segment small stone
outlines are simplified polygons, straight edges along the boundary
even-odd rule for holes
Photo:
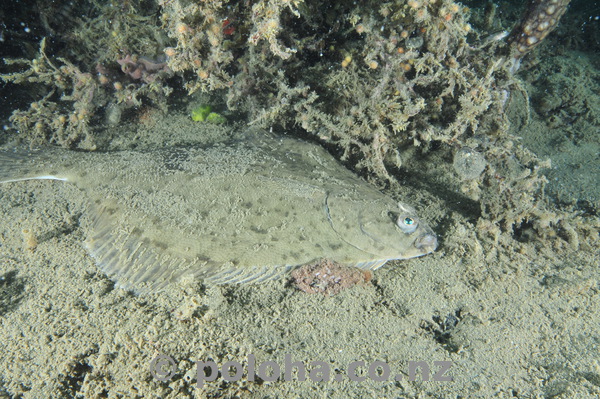
[[[324,259],[316,263],[304,265],[294,270],[291,275],[292,281],[298,289],[306,293],[313,294],[321,294],[327,296],[332,296],[346,289],[358,284],[363,284],[369,282],[373,276],[371,270],[364,270],[354,267],[344,266],[327,259]]]
[[[453,165],[458,175],[464,180],[472,180],[478,178],[484,170],[487,164],[482,154],[468,147],[464,147],[457,151],[454,157]]]

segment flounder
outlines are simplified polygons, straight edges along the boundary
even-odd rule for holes
[[[89,200],[89,229],[85,245],[97,264],[121,287],[139,292],[154,291],[184,279],[199,279],[218,284],[262,281],[283,275],[292,268],[324,258],[365,269],[377,269],[389,260],[414,258],[436,250],[437,240],[429,226],[418,218],[410,206],[398,203],[355,176],[319,146],[290,138],[264,136],[201,147],[178,147],[153,150],[85,153],[54,149],[28,154],[13,152],[0,153],[0,182],[7,183],[31,179],[62,180],[76,185]]]

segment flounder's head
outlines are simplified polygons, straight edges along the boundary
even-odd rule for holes
[[[438,244],[437,237],[431,228],[417,217],[414,209],[401,203],[398,203],[398,212],[392,211],[388,214],[396,225],[405,236],[411,238],[412,245],[405,249],[404,254],[408,258],[416,257],[428,254],[436,250]]]
[[[369,263],[382,265],[387,260],[414,258],[431,253],[437,248],[438,243],[436,235],[428,225],[418,217],[415,210],[410,206],[395,202],[386,197],[380,196],[376,198],[361,199],[353,198],[342,195],[330,195],[327,201],[328,215],[332,228],[337,232],[338,237],[364,254],[365,264]]]

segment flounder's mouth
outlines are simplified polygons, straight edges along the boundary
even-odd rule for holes
[[[434,251],[437,247],[438,243],[436,235],[432,233],[424,233],[414,241],[414,246],[425,253],[429,253]]]

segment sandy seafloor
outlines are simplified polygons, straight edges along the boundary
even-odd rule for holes
[[[480,242],[473,230],[475,220],[458,191],[458,181],[452,179],[452,162],[445,162],[422,174],[418,185],[407,184],[389,195],[413,205],[440,235],[440,247],[434,254],[421,258],[389,263],[375,273],[372,283],[350,288],[333,297],[302,293],[283,280],[254,285],[209,287],[200,286],[173,287],[162,293],[139,296],[115,287],[109,278],[100,272],[82,245],[86,235],[86,200],[77,188],[57,181],[31,181],[0,185],[0,397],[15,398],[125,397],[189,398],[200,397],[313,398],[596,398],[600,396],[600,263],[597,239],[581,240],[577,248],[561,240],[518,242],[495,246]],[[552,153],[559,130],[549,130],[538,115],[521,133],[545,156],[559,158],[551,177],[566,203],[564,193],[584,193],[589,203],[598,203],[598,158],[597,126],[578,133],[584,141],[563,143],[559,154]],[[220,376],[200,389],[195,387],[196,361],[235,361],[245,364],[252,354],[258,363],[272,360],[284,367],[286,353],[296,362],[326,361],[343,378],[333,381],[250,381],[226,382]],[[114,134],[113,147],[168,145],[210,140],[201,126],[194,124],[184,115],[171,115],[150,127],[130,126]],[[351,381],[344,374],[353,361],[386,361],[393,374],[385,381]],[[409,362],[422,361],[436,371],[435,361],[449,361],[452,381],[407,380]],[[168,382],[157,381],[150,373],[150,362],[158,355],[168,355],[176,361],[176,373]],[[588,151],[596,144],[595,159],[578,160],[581,145]],[[22,230],[32,231],[38,239],[35,248],[29,247]],[[216,138],[226,129],[210,128]],[[584,170],[576,179],[572,170]],[[405,377],[394,382],[397,373]]]

